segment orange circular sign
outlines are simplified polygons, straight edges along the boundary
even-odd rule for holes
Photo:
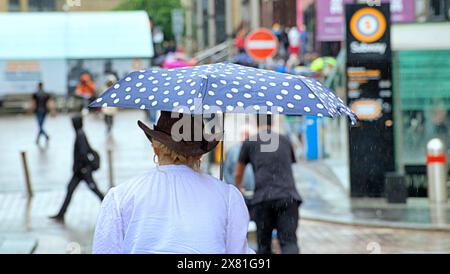
[[[264,60],[273,57],[277,53],[278,49],[278,39],[270,30],[262,28],[254,31],[248,35],[246,39],[245,46],[246,50],[250,57],[256,60]]]
[[[386,30],[386,19],[382,13],[378,10],[374,8],[367,7],[359,10],[353,15],[350,21],[350,30],[353,36],[358,40],[362,42],[369,43],[374,42],[378,40],[382,37]]]

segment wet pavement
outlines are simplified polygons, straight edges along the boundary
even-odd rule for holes
[[[27,155],[33,191],[42,191],[60,189],[64,189],[72,174],[74,131],[71,124],[70,115],[61,115],[47,118],[45,128],[50,136],[50,142],[46,148],[43,138],[41,147],[36,146],[35,137],[37,132],[36,123],[32,116],[17,116],[1,117],[0,124],[2,131],[0,135],[0,175],[0,192],[25,191],[25,179],[20,156],[20,151],[26,151]],[[111,147],[114,151],[113,156],[114,177],[117,183],[131,177],[138,172],[143,172],[154,165],[152,160],[153,156],[149,142],[136,124],[137,119],[145,120],[145,113],[138,111],[125,111],[116,117],[112,140],[107,137],[104,123],[100,116],[89,115],[84,121],[86,134],[91,145],[101,156],[101,167],[94,175],[101,189],[106,190],[109,184],[108,179],[107,149]]]
[[[402,254],[415,253],[450,253],[450,232],[422,231],[418,231],[407,229],[380,228],[360,226],[353,226],[320,222],[306,220],[301,222],[298,232],[301,252],[305,254],[310,253],[355,254],[404,253]]]
[[[39,149],[34,143],[36,124],[32,116],[20,116],[0,117],[0,252],[31,253],[90,253],[93,233],[100,203],[97,197],[83,183],[76,191],[66,216],[65,225],[51,221],[47,217],[56,213],[64,198],[66,185],[71,176],[72,154],[74,135],[69,115],[60,115],[48,119],[46,127],[51,137],[49,146],[45,149]],[[432,215],[427,215],[427,200],[409,200],[407,205],[390,205],[381,200],[366,199],[360,200],[349,199],[346,190],[337,181],[340,177],[323,162],[301,162],[294,167],[298,187],[304,199],[304,203],[301,209],[302,220],[298,232],[302,253],[369,253],[381,247],[381,252],[393,253],[438,252],[450,252],[450,232],[441,232],[426,230],[397,229],[390,227],[389,222],[409,222],[413,224],[427,224]],[[93,175],[102,191],[106,192],[109,188],[107,154],[107,148],[113,149],[114,182],[118,184],[154,166],[152,153],[149,142],[136,125],[138,119],[146,120],[145,113],[140,111],[122,111],[115,117],[114,140],[106,138],[104,120],[91,114],[85,120],[86,132],[92,147],[99,151],[102,159],[101,169]],[[29,202],[26,197],[25,184],[19,151],[27,152],[34,197]],[[227,144],[231,146],[233,142],[229,135],[239,135],[237,128],[227,122]],[[251,246],[255,248],[254,234],[251,238]],[[351,226],[338,223],[358,224],[360,226]],[[316,220],[327,220],[335,223],[320,222]],[[372,227],[377,224],[385,227]]]
[[[66,217],[65,225],[51,221],[47,218],[59,205],[64,196],[64,192],[41,192],[34,197],[31,203],[27,203],[27,199],[20,194],[0,194],[0,254],[2,239],[16,240],[15,249],[9,250],[26,254],[25,250],[31,252],[31,244],[33,240],[38,241],[34,253],[42,254],[51,253],[61,253],[74,254],[91,252],[92,237],[99,206],[99,200],[83,185],[77,191]],[[301,220],[298,231],[299,245],[303,254],[316,253],[450,253],[450,232],[420,231],[404,229],[380,228],[335,224],[306,220]],[[256,248],[254,235],[249,237],[251,247]]]
[[[325,161],[318,161],[299,164],[294,169],[298,189],[306,198],[301,211],[303,216],[312,220],[316,220],[359,225],[420,229],[439,230],[445,230],[450,231],[450,204],[436,205],[430,204],[428,198],[408,198],[407,204],[396,204],[388,203],[385,198],[350,198],[346,189],[343,186],[341,179]]]

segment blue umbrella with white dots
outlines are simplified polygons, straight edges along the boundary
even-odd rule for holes
[[[136,71],[129,74],[103,93],[98,99],[91,103],[90,107],[116,107],[140,109],[148,109],[196,114],[217,113],[249,113],[270,114],[303,115],[333,118],[342,115],[348,115],[353,125],[357,120],[356,115],[330,90],[317,80],[310,78],[286,74],[229,63],[218,63],[214,64],[191,67],[170,69],[155,69]]]
[[[136,71],[129,74],[103,93],[90,107],[99,107],[103,106],[171,111],[177,108],[180,112],[203,113],[215,113],[226,112],[245,113],[251,111],[270,114],[274,110],[280,114],[293,115],[307,115],[323,117],[335,117],[341,115],[348,115],[354,125],[356,121],[356,116],[334,93],[318,81],[311,78],[286,74],[228,63],[213,64],[193,67],[170,69],[156,69]]]

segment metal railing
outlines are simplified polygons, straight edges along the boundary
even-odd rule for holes
[[[224,61],[228,59],[230,54],[230,47],[232,46],[232,42],[233,41],[229,40],[210,48],[201,51],[194,55],[194,59],[197,60],[198,64],[213,63],[220,62]]]

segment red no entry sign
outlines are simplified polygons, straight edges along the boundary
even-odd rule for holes
[[[264,60],[272,57],[277,53],[278,49],[278,39],[270,30],[261,28],[263,29],[258,29],[252,32],[247,36],[245,46],[247,52],[253,59],[258,60]]]

